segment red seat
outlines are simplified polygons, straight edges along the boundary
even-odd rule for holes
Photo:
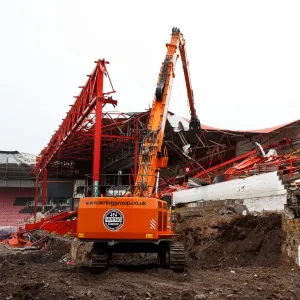
[[[28,219],[32,215],[28,213],[20,213],[21,210],[27,206],[14,206],[14,203],[17,197],[27,197],[29,198],[34,196],[35,190],[34,188],[23,188],[1,187],[0,190],[0,226],[16,226],[20,221]]]

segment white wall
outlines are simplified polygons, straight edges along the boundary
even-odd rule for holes
[[[283,206],[285,205],[287,201],[286,199],[286,195],[282,194],[283,195],[276,195],[258,198],[244,199],[242,204],[244,204],[247,208],[249,212],[253,212],[272,211],[283,211],[285,207]]]
[[[224,200],[232,199],[235,200],[242,200],[242,203],[247,206],[249,211],[276,210],[283,210],[286,199],[287,192],[277,174],[277,172],[273,172],[250,177],[243,179],[238,179],[206,186],[181,191],[172,193],[175,204],[182,203],[187,203],[197,201]]]

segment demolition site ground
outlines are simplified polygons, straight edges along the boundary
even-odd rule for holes
[[[259,217],[245,216],[231,215],[199,217],[189,218],[178,224],[179,239],[185,243],[186,249],[186,269],[184,273],[176,273],[158,266],[156,259],[153,255],[114,255],[111,268],[102,274],[90,274],[88,266],[89,258],[87,247],[81,245],[77,250],[80,263],[69,264],[72,238],[51,237],[47,250],[21,252],[4,248],[4,244],[0,244],[0,299],[41,299],[166,299],[299,299],[300,291],[299,277],[300,273],[298,268],[282,256],[281,248],[284,238],[281,223],[281,215],[272,215]]]

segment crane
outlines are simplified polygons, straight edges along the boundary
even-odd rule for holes
[[[112,253],[138,252],[143,253],[157,253],[162,266],[177,272],[183,272],[185,263],[185,252],[183,244],[175,240],[176,236],[171,208],[166,201],[158,198],[157,190],[160,169],[167,166],[168,158],[166,148],[162,148],[164,134],[171,94],[173,80],[175,76],[175,68],[178,57],[181,56],[190,108],[191,115],[190,128],[194,130],[200,130],[200,122],[197,116],[193,97],[184,40],[179,28],[173,27],[170,43],[166,44],[167,54],[161,66],[149,119],[147,132],[142,142],[139,159],[139,167],[132,193],[120,193],[120,187],[116,194],[114,188],[101,197],[86,197],[80,199],[78,210],[77,231],[77,236],[80,240],[93,242],[91,271],[102,272],[108,267]]]

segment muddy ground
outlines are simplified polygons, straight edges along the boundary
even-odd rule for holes
[[[159,268],[153,256],[118,256],[113,260],[111,268],[103,274],[94,275],[90,274],[87,264],[78,264],[69,265],[60,259],[69,251],[69,244],[54,239],[50,241],[48,250],[44,251],[20,253],[9,251],[0,244],[0,299],[97,299],[217,299],[300,299],[300,285],[299,281],[300,269],[282,257],[281,246],[284,236],[281,229],[281,220],[280,216],[273,215],[265,217],[243,217],[232,215],[188,219],[177,225],[180,233],[180,239],[186,244],[187,252],[187,262],[186,271],[180,275],[168,270]]]

